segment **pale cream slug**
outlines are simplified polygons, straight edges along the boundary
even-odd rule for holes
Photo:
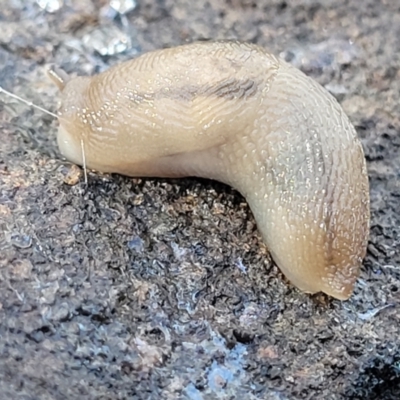
[[[71,78],[64,86],[65,77],[60,75],[55,82],[63,89],[59,118],[58,144],[62,155],[74,163],[83,165],[82,147],[87,168],[138,177],[173,177],[196,176],[218,180],[234,187],[247,199],[263,237],[277,265],[293,284],[304,291],[312,293],[321,291],[342,300],[351,295],[366,249],[369,233],[369,189],[365,158],[354,128],[336,100],[317,83],[292,66],[255,45],[236,42],[204,42],[151,52],[116,66],[96,76]]]

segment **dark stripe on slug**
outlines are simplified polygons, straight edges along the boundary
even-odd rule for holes
[[[133,92],[127,89],[126,89],[124,94],[126,98],[138,104],[149,101],[153,101],[157,99],[170,99],[185,102],[189,102],[200,96],[209,97],[215,96],[216,97],[228,100],[233,100],[246,99],[252,97],[257,93],[259,85],[253,79],[239,79],[231,78],[226,80],[209,85],[200,87],[193,85],[181,86],[173,88],[163,88],[157,92],[147,93]]]
[[[211,96],[215,96],[229,100],[248,98],[253,97],[256,93],[258,88],[258,84],[254,80],[250,79],[239,79],[231,78],[221,82],[217,85],[207,87],[200,92],[201,95]]]
[[[175,100],[190,101],[197,97],[201,96],[210,97],[214,96],[220,98],[228,100],[244,99],[252,97],[257,93],[258,85],[253,79],[240,79],[230,78],[225,80],[202,87],[194,86],[185,86],[176,88],[173,90],[163,90],[157,94],[157,98],[170,98]]]

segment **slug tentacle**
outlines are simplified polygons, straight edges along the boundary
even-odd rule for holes
[[[67,73],[63,70],[53,65],[52,66],[48,68],[47,73],[50,79],[55,83],[58,88],[62,91],[67,83],[70,79],[70,78]]]
[[[245,196],[274,259],[285,275],[300,289],[312,293],[321,291],[343,300],[350,296],[366,250],[369,227],[369,196],[365,157],[353,127],[335,99],[320,86],[298,70],[255,45],[233,42],[215,42],[194,44],[145,54],[91,78],[76,78],[69,81],[63,90],[60,125],[58,140],[62,154],[73,162],[82,164],[81,139],[84,144],[87,167],[106,172],[114,172],[132,176],[174,177],[197,176],[219,180],[233,186]]]

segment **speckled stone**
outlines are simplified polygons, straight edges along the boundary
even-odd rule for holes
[[[107,1],[71,1],[57,12],[47,14],[35,1],[0,0],[0,86],[55,112],[59,94],[45,74],[47,64],[54,63],[69,72],[85,75],[103,70],[140,52],[200,39],[236,39],[252,41],[285,58],[330,90],[339,100],[357,129],[366,154],[371,187],[371,236],[367,256],[353,296],[345,303],[320,295],[311,297],[292,288],[273,264],[257,230],[248,205],[238,193],[223,184],[197,179],[170,180],[132,179],[89,172],[87,187],[83,175],[60,159],[55,140],[56,120],[0,94],[0,398],[20,399],[236,399],[400,399],[400,308],[400,134],[398,99],[400,91],[400,45],[397,28],[400,24],[400,4],[382,0],[348,1],[216,0],[190,2],[186,0],[138,1],[134,10],[113,20],[106,11]],[[131,48],[114,56],[103,56],[82,41],[97,26],[113,25],[131,37]]]

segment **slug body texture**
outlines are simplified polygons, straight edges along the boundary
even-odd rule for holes
[[[292,66],[255,45],[236,42],[204,42],[151,52],[92,77],[80,77],[69,80],[63,90],[58,141],[61,153],[74,163],[83,164],[83,148],[87,167],[101,171],[140,177],[172,177],[197,176],[219,180],[236,188],[247,199],[263,237],[276,263],[291,282],[306,292],[324,292],[338,299],[346,299],[351,295],[366,249],[369,231],[369,192],[365,158],[354,128],[335,99],[317,83]]]

